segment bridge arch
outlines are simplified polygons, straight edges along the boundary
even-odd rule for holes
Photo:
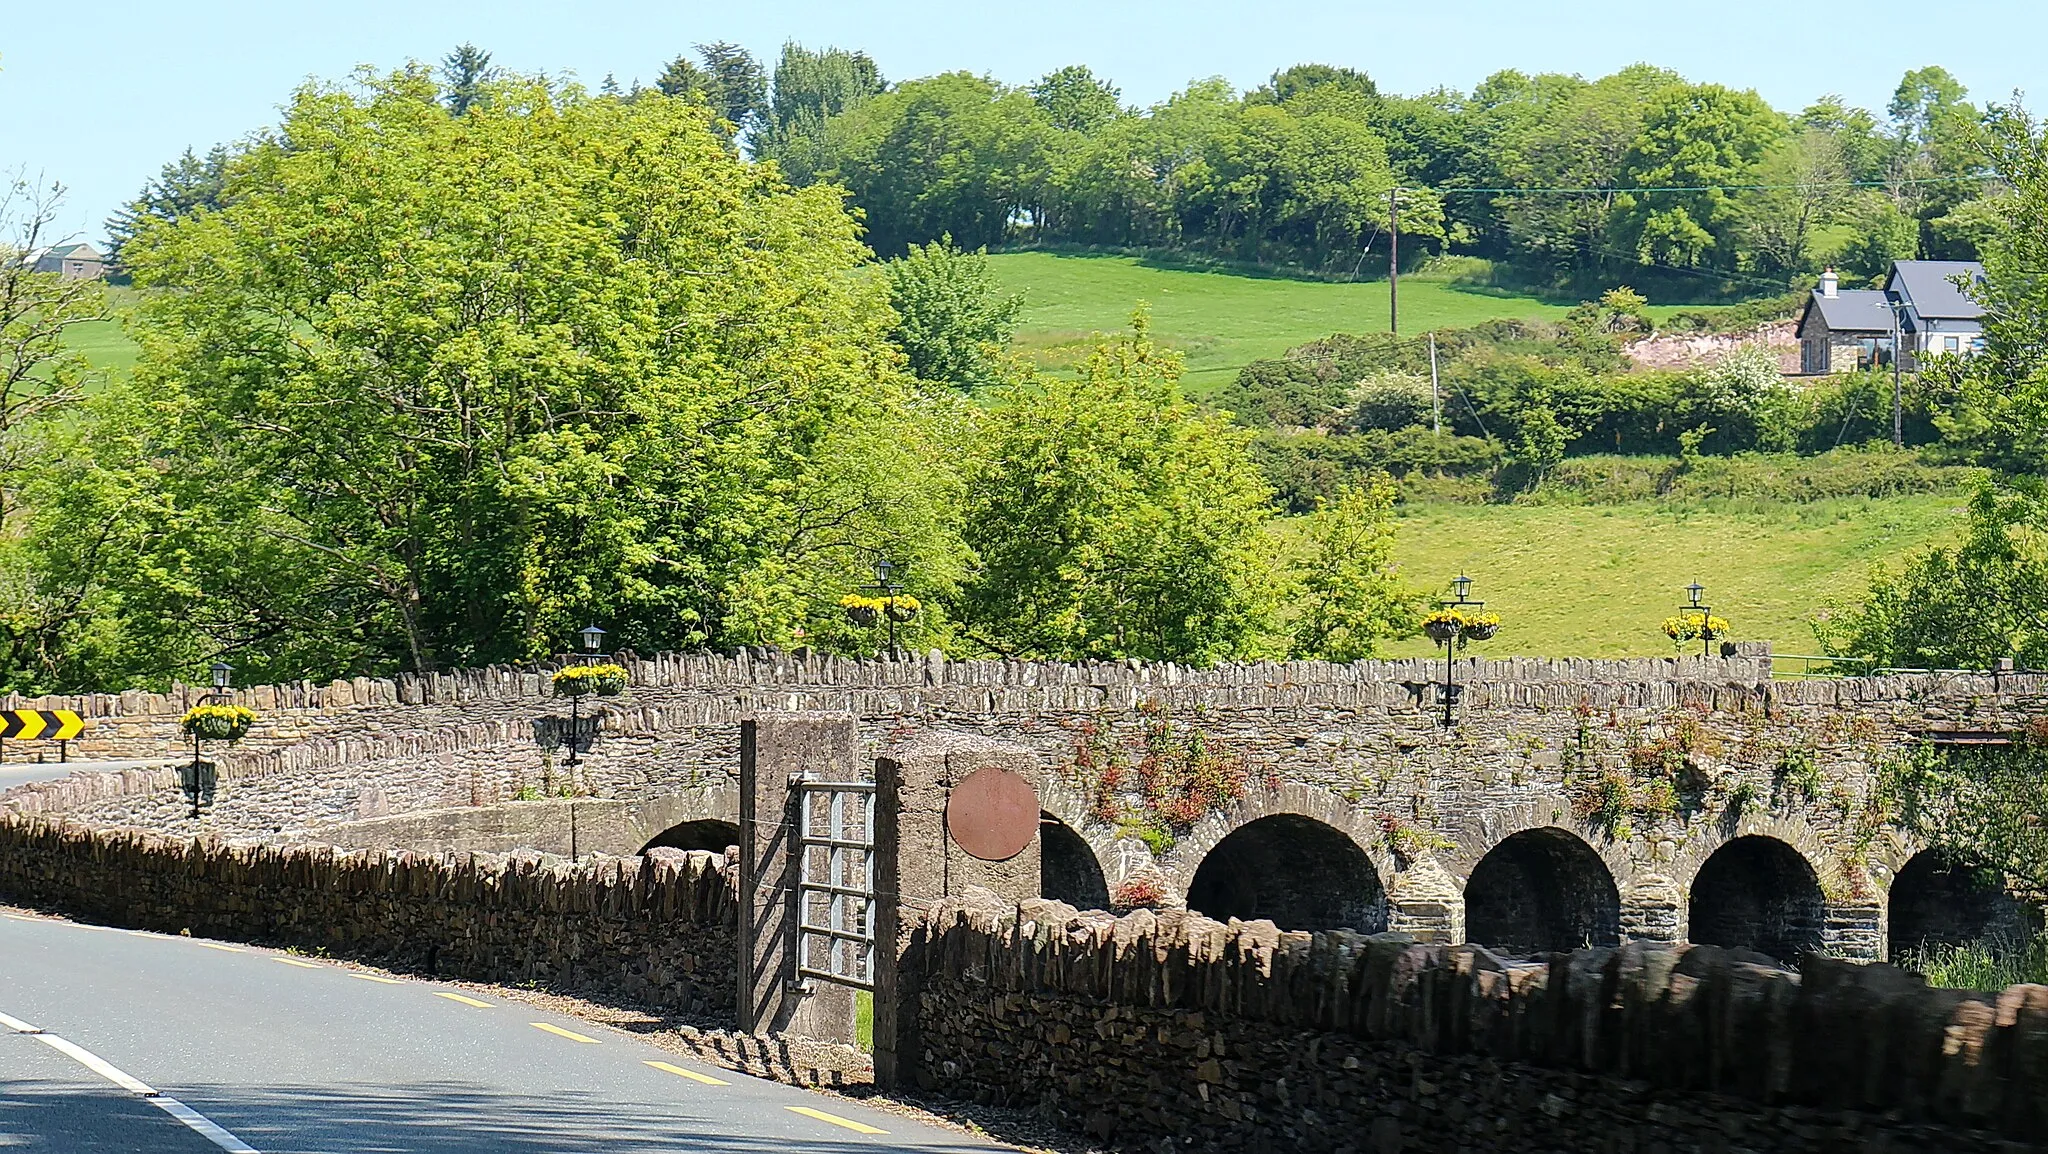
[[[1496,844],[1471,871],[1465,886],[1467,940],[1501,952],[1527,954],[1567,951],[1587,946],[1616,946],[1620,944],[1620,893],[1612,874],[1597,852],[1574,832],[1553,825],[1522,830]]]
[[[1040,843],[1040,895],[1058,900],[1080,909],[1108,909],[1110,896],[1104,871],[1093,848],[1083,836],[1050,812],[1041,811],[1039,831]]]
[[[1896,873],[1889,888],[1887,957],[1896,962],[1917,951],[1989,939],[2020,941],[2027,932],[2024,909],[2007,893],[2002,879],[1992,872],[1974,868],[1937,849],[1927,849],[1912,857]]]
[[[1371,933],[1386,929],[1389,903],[1382,877],[1367,853],[1350,835],[1318,819],[1295,813],[1278,813],[1258,818],[1233,830],[1204,855],[1186,889],[1189,908],[1216,919],[1270,920],[1284,930],[1350,929]]]
[[[1400,869],[1374,816],[1326,789],[1285,781],[1275,788],[1260,788],[1203,819],[1177,841],[1158,863],[1171,880],[1184,889],[1191,884],[1194,873],[1219,844],[1238,830],[1264,818],[1283,815],[1299,816],[1338,831],[1356,848],[1365,853],[1378,878],[1391,881]]]
[[[653,837],[637,852],[644,854],[647,850],[664,847],[685,850],[702,850],[723,854],[728,848],[739,844],[740,832],[737,823],[717,818],[702,818],[684,821],[669,827]]]
[[[1815,867],[1793,844],[1764,834],[1747,834],[1725,841],[1708,857],[1693,877],[1689,895],[1688,938],[1695,943],[1751,950],[1787,962],[1822,948],[1827,905]]]

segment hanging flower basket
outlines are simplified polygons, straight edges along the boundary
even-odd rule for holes
[[[916,598],[903,594],[881,597],[869,597],[853,594],[842,597],[840,604],[851,622],[862,627],[874,625],[885,613],[890,620],[900,623],[911,621],[922,607]]]
[[[1423,622],[1424,633],[1438,644],[1446,644],[1458,639],[1462,631],[1462,625],[1455,614],[1441,613],[1432,615]]]
[[[187,735],[203,740],[235,742],[246,736],[256,719],[254,711],[239,705],[217,704],[203,704],[190,708],[182,719],[181,726]]]
[[[1492,639],[1501,627],[1498,620],[1475,619],[1467,623],[1461,631],[1462,638],[1468,641],[1484,642]]]
[[[1468,642],[1483,642],[1494,638],[1502,624],[1498,614],[1482,613],[1468,613],[1460,609],[1448,608],[1430,614],[1423,622],[1423,632],[1439,645],[1457,644],[1461,646]]]
[[[1728,620],[1717,615],[1706,615],[1694,612],[1668,617],[1661,624],[1661,631],[1676,644],[1680,645],[1693,640],[1712,640],[1719,637],[1725,637],[1732,627]]]
[[[624,667],[614,664],[569,666],[557,671],[552,678],[553,693],[557,696],[576,698],[590,695],[610,697],[623,693],[628,684],[628,673]]]

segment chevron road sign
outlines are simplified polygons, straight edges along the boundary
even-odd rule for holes
[[[79,737],[84,727],[84,720],[76,713],[69,710],[0,710],[0,739],[45,740],[67,741]]]

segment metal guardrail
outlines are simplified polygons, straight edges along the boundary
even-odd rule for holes
[[[1919,675],[1958,676],[1975,675],[2002,675],[2038,672],[2014,668],[2009,662],[1996,669],[1971,669],[1880,666],[1872,659],[1836,656],[1775,653],[1770,655],[1773,663],[1772,674],[1774,679],[1836,678],[1858,676]],[[1797,672],[1780,667],[1782,662],[1801,661],[1801,667]]]

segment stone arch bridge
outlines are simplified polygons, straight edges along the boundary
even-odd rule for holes
[[[245,747],[220,756],[209,811],[195,823],[175,770],[129,771],[13,790],[0,804],[100,824],[417,849],[633,853],[653,845],[719,849],[735,836],[739,722],[767,713],[827,710],[854,714],[869,752],[880,757],[930,734],[968,734],[1030,749],[1040,765],[1042,883],[1047,893],[1086,907],[1134,897],[1293,928],[1387,928],[1525,953],[1648,938],[1740,946],[1781,958],[1812,950],[1858,958],[2019,925],[2020,910],[1886,822],[1870,786],[1882,762],[1918,741],[2004,741],[2048,707],[2048,677],[1999,674],[1775,681],[1767,649],[1748,647],[1731,658],[1459,661],[1456,724],[1442,725],[1435,662],[1281,663],[1194,669],[1169,664],[871,661],[765,653],[626,657],[634,687],[572,734],[540,667],[245,689],[239,696],[264,718]],[[177,750],[183,692],[3,702],[5,707],[77,708],[94,721],[84,756],[145,757]]]

